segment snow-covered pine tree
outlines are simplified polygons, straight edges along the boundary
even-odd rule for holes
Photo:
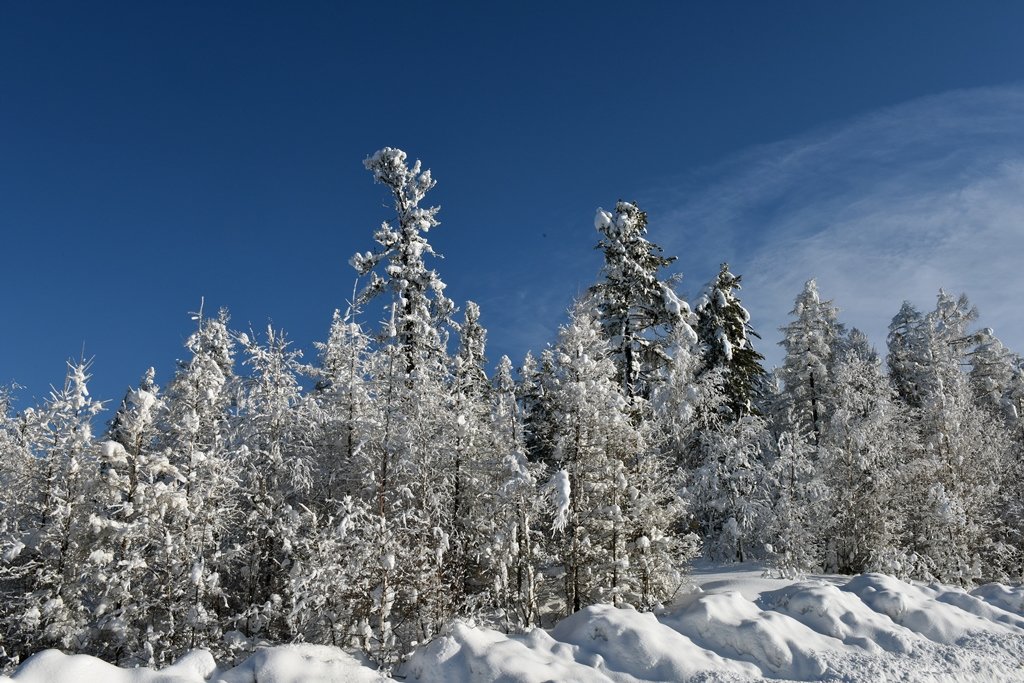
[[[968,376],[963,370],[978,337],[967,328],[977,319],[977,312],[964,295],[954,297],[940,290],[936,307],[926,318],[926,357],[932,361],[924,381],[928,391],[922,410],[922,429],[926,447],[937,463],[936,480],[929,509],[935,512],[931,526],[932,542],[927,547],[927,554],[935,562],[936,578],[942,581],[966,583],[990,575],[1008,553],[995,542],[1002,534],[998,512],[999,490],[1006,478],[1010,464],[1008,435],[974,402]]]
[[[1015,580],[1024,580],[1024,491],[1015,483],[1024,480],[1024,359],[1015,354],[1013,358],[1013,369],[1004,400],[1008,418],[1008,425],[1011,450],[1007,471],[1003,479],[1001,495],[1001,518],[1004,522],[1004,531],[1007,541],[1014,549],[1015,559],[1011,558],[1007,563],[1007,574]]]
[[[662,377],[652,396],[653,419],[659,432],[660,447],[674,459],[676,467],[686,472],[700,466],[700,457],[695,442],[701,432],[717,428],[724,398],[721,373],[709,371],[698,379],[702,356],[697,335],[691,326],[685,322],[675,326],[670,336],[667,351],[669,361],[662,370]]]
[[[591,288],[603,333],[611,345],[618,381],[626,398],[640,397],[649,398],[667,360],[666,348],[668,335],[672,328],[691,313],[688,305],[678,297],[673,289],[677,278],[660,279],[660,271],[676,259],[662,256],[662,248],[646,239],[647,215],[634,203],[618,201],[614,213],[598,209],[595,219],[595,227],[603,236],[597,247],[605,253],[600,281]]]
[[[791,312],[795,319],[781,329],[785,338],[779,343],[784,347],[786,354],[779,376],[784,385],[781,397],[784,406],[783,415],[788,415],[795,430],[816,448],[820,445],[833,409],[832,398],[835,388],[832,374],[837,350],[844,331],[837,319],[837,310],[830,301],[821,301],[814,279],[807,281]]]
[[[628,404],[617,378],[611,348],[601,333],[594,312],[584,304],[577,304],[560,334],[557,351],[559,383],[552,398],[557,413],[554,456],[559,468],[561,497],[551,544],[552,555],[564,570],[564,596],[567,612],[572,613],[596,602],[616,602],[621,599],[621,576],[626,554],[626,537],[621,510],[628,485],[623,458],[639,447],[639,436],[628,414]]]
[[[517,395],[523,410],[524,428],[524,444],[528,458],[532,462],[553,466],[554,462],[554,451],[555,413],[552,398],[558,383],[558,378],[555,373],[555,356],[553,348],[549,347],[542,351],[539,364],[531,352],[527,352],[520,370],[521,381]]]
[[[672,471],[659,451],[646,442],[641,428],[634,424],[623,388],[618,382],[611,348],[602,334],[596,312],[584,300],[571,311],[569,323],[562,328],[557,349],[557,382],[551,394],[555,413],[554,456],[558,469],[551,483],[558,502],[554,536],[550,541],[551,554],[564,570],[564,600],[570,613],[596,602],[616,602],[630,598],[648,607],[669,596],[679,586],[681,568],[692,554],[691,542],[669,532],[677,529],[683,510]]]
[[[688,471],[688,490],[692,496],[691,513],[705,543],[705,552],[715,558],[743,561],[752,556],[762,556],[763,528],[770,505],[769,485],[766,460],[771,441],[765,421],[755,418],[767,387],[767,376],[761,364],[762,356],[753,347],[751,338],[757,336],[749,324],[749,313],[744,309],[735,293],[740,287],[740,278],[731,272],[727,264],[722,264],[719,273],[707,286],[697,302],[697,333],[702,354],[693,381],[698,397],[690,438],[684,449]]]
[[[541,516],[543,503],[538,495],[537,482],[542,475],[543,464],[528,462],[524,441],[525,427],[510,358],[502,355],[494,380],[494,404],[492,416],[496,453],[501,458],[493,473],[494,496],[492,509],[494,533],[487,553],[490,563],[493,593],[500,623],[507,629],[532,626],[540,623],[536,576],[542,537],[538,522]]]
[[[463,322],[457,325],[460,343],[453,364],[452,404],[456,419],[453,448],[454,458],[454,482],[451,517],[454,530],[449,558],[454,576],[454,588],[462,594],[455,599],[463,602],[471,612],[482,607],[481,601],[490,602],[493,585],[492,571],[498,569],[491,556],[491,543],[498,533],[495,500],[500,477],[499,466],[502,451],[509,444],[501,444],[492,419],[493,388],[486,374],[486,331],[480,323],[480,308],[474,301],[466,302]]]
[[[772,467],[776,500],[772,535],[773,561],[783,572],[804,571],[822,567],[825,557],[824,527],[831,494],[823,478],[822,465],[829,436],[828,431],[836,401],[835,365],[843,347],[844,328],[837,320],[837,310],[831,302],[820,299],[816,283],[813,279],[806,282],[803,290],[797,297],[791,314],[795,319],[781,329],[785,338],[780,342],[786,353],[783,365],[776,374],[783,384],[772,399],[772,419],[777,451]]]
[[[832,492],[824,529],[826,570],[850,574],[879,569],[901,544],[898,536],[902,521],[902,511],[897,511],[901,493],[899,489],[899,469],[906,456],[915,452],[914,439],[906,409],[897,399],[896,393],[882,369],[881,362],[862,333],[855,329],[850,332],[833,373],[835,387],[833,411],[827,433],[827,441],[819,464],[827,489]]]
[[[718,274],[707,286],[695,305],[698,321],[696,330],[704,350],[702,374],[708,372],[720,372],[725,399],[724,405],[731,413],[734,420],[756,412],[765,388],[766,374],[761,364],[763,356],[753,348],[751,337],[760,338],[750,325],[750,316],[734,292],[740,289],[740,277],[730,272],[728,264],[723,263]]]
[[[31,559],[20,557],[32,539],[31,535],[38,524],[38,519],[33,513],[37,508],[39,500],[36,488],[39,473],[38,462],[32,449],[32,439],[37,422],[34,410],[29,409],[19,416],[13,413],[13,393],[15,386],[0,388],[0,485],[6,493],[0,500],[0,667],[17,664],[21,657],[31,653],[29,637],[24,631],[22,619],[24,604],[23,593],[27,579],[25,564]]]
[[[53,390],[42,407],[27,414],[24,434],[35,457],[28,463],[29,471],[21,483],[27,487],[18,506],[18,519],[7,529],[3,563],[0,567],[0,580],[7,603],[5,607],[6,628],[11,637],[5,645],[9,656],[19,658],[48,647],[77,649],[85,643],[86,586],[79,579],[79,567],[92,560],[86,540],[89,477],[95,466],[91,421],[101,409],[101,404],[91,399],[87,386],[90,362],[69,362],[63,388]]]
[[[226,569],[222,540],[237,518],[237,473],[231,461],[229,434],[230,410],[235,403],[234,342],[228,328],[228,313],[223,309],[216,318],[205,317],[201,311],[193,316],[198,328],[185,343],[192,357],[182,362],[167,390],[158,443],[166,458],[166,479],[170,489],[163,494],[172,503],[163,521],[164,542],[152,564],[154,584],[163,592],[157,600],[163,611],[155,617],[152,640],[159,663],[190,647],[221,647],[222,628],[230,616],[221,572]]]
[[[766,549],[771,563],[783,576],[792,576],[821,568],[824,556],[821,531],[826,501],[819,471],[815,467],[815,450],[804,435],[785,430],[778,436],[775,446],[775,456],[771,461],[771,473],[774,496]]]
[[[382,334],[383,343],[371,360],[371,374],[379,412],[373,432],[358,459],[366,481],[372,483],[368,492],[381,528],[378,566],[367,569],[377,576],[374,592],[386,597],[370,620],[381,659],[394,657],[396,643],[403,647],[432,638],[454,613],[457,589],[447,557],[454,528],[454,443],[457,426],[451,403],[449,361],[446,346],[453,304],[444,294],[445,285],[435,271],[426,267],[425,256],[435,254],[424,235],[437,224],[438,207],[424,208],[419,205],[436,182],[418,161],[409,167],[404,151],[385,147],[366,160],[365,165],[392,194],[398,224],[383,223],[374,236],[382,250],[355,255],[351,262],[360,274],[371,276],[358,301],[363,303],[388,290],[392,295],[391,314]],[[382,274],[373,270],[383,263]]]
[[[263,344],[256,340],[254,335],[240,334],[238,338],[245,351],[249,375],[244,379],[233,430],[233,462],[239,478],[237,522],[228,532],[224,542],[229,548],[229,583],[236,627],[249,637],[285,642],[298,635],[291,627],[290,615],[295,603],[288,577],[294,563],[294,548],[299,542],[302,510],[312,488],[315,451],[320,442],[318,406],[311,397],[303,396],[299,376],[311,373],[301,361],[301,352],[292,348],[283,333],[268,326]]]
[[[384,148],[365,160],[364,165],[373,173],[375,181],[387,187],[393,196],[397,222],[394,226],[385,221],[373,236],[381,248],[377,253],[366,252],[352,256],[351,263],[360,275],[370,275],[370,282],[359,295],[358,303],[366,303],[387,289],[393,293],[391,335],[405,357],[405,371],[411,375],[427,357],[434,357],[444,353],[446,337],[442,326],[450,325],[454,305],[444,294],[445,285],[435,271],[427,267],[424,257],[436,255],[425,235],[440,223],[436,217],[440,207],[420,207],[426,195],[436,184],[429,170],[423,170],[418,160],[410,167],[406,162],[407,155],[403,150]],[[375,271],[378,265],[385,262],[384,276]]]
[[[81,567],[81,579],[90,586],[89,622],[90,628],[88,649],[110,661],[137,664],[152,664],[152,652],[148,637],[151,620],[151,591],[142,589],[152,586],[150,560],[163,540],[153,531],[161,529],[166,502],[160,498],[167,486],[159,482],[164,473],[163,460],[153,449],[157,433],[156,421],[162,405],[154,369],[150,368],[142,378],[138,387],[128,390],[110,423],[106,438],[97,446],[98,468],[91,494],[92,504],[87,541],[91,549],[90,562]]]
[[[351,307],[344,316],[335,310],[327,342],[316,344],[320,354],[320,364],[315,396],[320,407],[322,443],[317,455],[317,475],[314,482],[313,503],[318,504],[332,498],[339,500],[345,495],[358,495],[367,482],[361,480],[359,471],[354,466],[354,461],[363,447],[374,412],[371,404],[371,388],[368,381],[367,360],[371,339],[355,319],[358,310]]]
[[[911,407],[918,408],[922,405],[925,388],[923,384],[925,380],[923,375],[930,360],[921,354],[927,353],[927,343],[925,337],[925,318],[911,303],[905,301],[890,323],[887,339],[888,354],[887,359],[890,380],[896,389],[900,398]]]
[[[690,508],[704,544],[705,553],[713,559],[742,562],[765,555],[764,544],[770,520],[773,493],[769,469],[772,447],[770,430],[762,417],[747,414],[734,421],[728,421],[716,429],[704,430],[696,434],[691,447],[702,463],[688,474],[688,488]]]
[[[387,666],[394,644],[389,622],[396,597],[395,589],[381,580],[381,571],[386,578],[394,569],[394,559],[398,554],[394,538],[390,536],[386,518],[374,513],[369,502],[345,495],[341,500],[330,501],[322,507],[331,510],[328,514],[309,509],[296,510],[302,523],[292,550],[292,566],[287,576],[293,603],[289,617],[290,629],[305,641],[361,649],[377,658],[379,664]]]
[[[1014,433],[1014,438],[1024,443],[1024,357],[1014,353],[1013,362],[1013,372],[1008,386],[1006,399],[1008,413],[1015,428]]]
[[[1000,492],[1011,470],[1007,432],[976,402],[965,367],[979,337],[968,328],[978,315],[965,296],[953,297],[940,290],[936,309],[916,321],[905,305],[890,328],[890,366],[897,370],[896,384],[911,405],[916,403],[916,429],[921,435],[922,449],[918,457],[903,465],[910,483],[906,488],[909,500],[904,543],[909,573],[917,578],[967,584],[984,576],[999,576],[1015,553],[999,540],[1007,536],[1000,513]]]
[[[975,335],[976,345],[969,354],[971,388],[979,405],[991,412],[994,417],[1014,422],[1016,412],[1010,392],[1014,377],[1015,361],[1014,355],[1008,350],[990,328],[984,328]]]

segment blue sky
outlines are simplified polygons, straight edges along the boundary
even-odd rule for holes
[[[1024,6],[1018,3],[640,3],[294,3],[80,3],[0,2],[0,233],[3,237],[4,334],[0,335],[0,383],[18,381],[27,402],[61,381],[68,356],[95,356],[93,394],[115,400],[152,364],[162,385],[169,380],[202,295],[208,309],[227,305],[237,328],[280,326],[308,353],[353,289],[352,253],[372,248],[372,230],[389,215],[384,194],[362,167],[362,159],[384,145],[401,147],[433,169],[442,224],[430,239],[445,259],[435,264],[455,301],[477,300],[490,333],[490,358],[507,352],[515,359],[550,340],[573,296],[593,282],[600,265],[592,214],[620,198],[637,200],[650,213],[652,237],[680,258],[684,294],[692,297],[726,258],[746,280],[745,298],[770,360],[778,362],[777,332],[804,280],[816,275],[823,291],[881,348],[886,325],[904,297],[927,309],[939,286],[968,293],[1010,348],[1024,351],[1024,332],[1012,297],[1024,280],[1017,265],[1024,243],[1024,62],[1019,45]]]

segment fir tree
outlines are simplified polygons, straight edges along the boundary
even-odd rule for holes
[[[553,481],[560,501],[551,553],[564,568],[564,597],[570,613],[594,602],[618,602],[628,597],[648,607],[670,596],[680,583],[679,571],[694,551],[691,541],[669,533],[679,522],[683,511],[667,461],[645,441],[645,434],[633,422],[628,409],[630,404],[617,381],[611,348],[600,333],[597,317],[584,303],[573,310],[569,324],[562,329],[557,350],[559,380],[552,399],[557,412],[554,457],[559,469]]]
[[[392,294],[391,316],[382,333],[383,343],[369,363],[379,411],[356,464],[369,486],[366,494],[379,521],[377,580],[374,591],[391,599],[379,601],[374,620],[380,657],[393,658],[397,643],[421,642],[433,636],[452,615],[461,590],[451,571],[459,565],[445,561],[452,546],[456,453],[452,446],[458,426],[452,407],[450,365],[446,350],[447,332],[453,307],[436,272],[427,268],[423,257],[434,254],[424,234],[437,225],[437,207],[424,208],[419,205],[435,182],[418,161],[410,167],[403,151],[385,147],[366,160],[365,165],[392,194],[398,223],[393,227],[386,221],[374,236],[382,251],[355,255],[351,263],[361,275],[372,275],[358,302],[364,302],[389,289]],[[401,615],[402,630],[394,630],[390,616],[393,611]],[[386,261],[383,278],[373,268]]]

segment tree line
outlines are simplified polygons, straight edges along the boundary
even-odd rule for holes
[[[781,573],[881,571],[903,577],[963,584],[1021,578],[1024,549],[1021,488],[1024,364],[987,329],[972,330],[977,314],[966,298],[939,293],[935,310],[923,313],[906,303],[892,321],[884,360],[857,329],[847,330],[811,279],[797,298],[783,337],[783,367],[767,373],[739,293],[741,280],[725,265],[690,307],[666,271],[674,261],[647,239],[647,216],[636,204],[622,201],[595,216],[604,264],[596,283],[573,306],[555,344],[515,365],[503,356],[490,374],[481,310],[471,301],[459,313],[429,260],[438,210],[423,203],[435,180],[402,151],[385,147],[364,163],[393,199],[395,215],[372,236],[378,248],[351,258],[365,286],[346,311],[336,312],[316,362],[307,364],[282,333],[269,327],[263,335],[231,331],[228,313],[196,312],[187,354],[164,389],[152,369],[127,393],[105,431],[94,435],[93,423],[102,406],[88,394],[89,362],[69,362],[65,384],[40,405],[14,413],[10,391],[0,394],[0,652],[7,666],[47,646],[89,653],[123,665],[166,663],[189,648],[207,647],[223,658],[264,644],[301,640],[362,649],[384,668],[395,664],[458,617],[511,631],[541,625],[600,601],[655,609],[686,589],[686,564],[699,554],[725,561],[764,560]],[[380,329],[367,329],[360,315],[374,301],[389,311]]]

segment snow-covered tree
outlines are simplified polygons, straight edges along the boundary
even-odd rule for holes
[[[690,473],[688,491],[690,495],[690,509],[698,526],[706,554],[715,559],[741,562],[765,555],[763,547],[772,503],[772,491],[769,467],[772,443],[768,427],[761,417],[746,415],[717,429],[700,432],[693,447],[699,454],[700,465]]]
[[[292,601],[288,627],[304,641],[358,648],[373,656],[380,665],[387,666],[395,655],[391,621],[397,590],[387,580],[394,572],[397,549],[385,518],[375,513],[367,502],[350,495],[327,504],[330,515],[303,508],[294,511],[300,521],[299,532],[292,550],[292,564],[286,578]]]
[[[940,290],[936,308],[914,326],[914,335],[900,335],[897,358],[913,358],[913,365],[903,362],[905,385],[914,388],[908,395],[919,404],[917,426],[923,447],[920,457],[908,468],[913,474],[917,500],[908,523],[909,534],[904,542],[916,560],[914,571],[917,577],[955,583],[969,583],[996,569],[1013,553],[998,540],[1005,535],[1000,517],[1000,491],[1010,473],[1008,434],[976,401],[964,368],[979,337],[968,329],[978,315],[965,296],[954,297]],[[890,348],[890,365],[895,352]]]
[[[79,569],[92,559],[86,540],[89,475],[95,465],[91,422],[102,406],[91,398],[87,387],[90,362],[70,362],[63,387],[52,391],[44,405],[26,416],[25,437],[35,456],[25,465],[30,469],[20,483],[26,487],[17,506],[17,519],[7,521],[0,580],[7,603],[5,610],[5,632],[20,635],[4,647],[15,656],[23,656],[46,647],[78,648],[84,644],[86,632],[85,614],[86,588],[79,579]]]
[[[228,314],[222,310],[216,319],[196,314],[197,328],[185,343],[192,357],[182,362],[167,391],[159,441],[167,462],[167,478],[173,488],[166,493],[170,506],[162,531],[166,539],[153,562],[155,584],[161,588],[163,613],[154,619],[154,639],[158,662],[189,647],[219,645],[223,626],[229,616],[221,572],[226,568],[222,541],[235,520],[238,479],[231,460],[229,433],[230,411],[235,402],[234,342],[228,329]]]
[[[554,464],[554,433],[556,428],[553,398],[559,380],[555,373],[555,351],[549,347],[543,350],[539,363],[529,351],[520,370],[521,382],[517,394],[523,409],[524,419],[524,442],[527,454],[531,462],[538,462],[550,465]]]
[[[680,324],[672,331],[667,349],[669,360],[662,371],[663,375],[652,397],[653,420],[658,431],[661,448],[674,459],[676,466],[686,471],[693,470],[700,465],[700,455],[695,443],[702,433],[720,428],[724,395],[722,388],[722,376],[720,372],[706,372],[700,375],[702,356],[696,332],[687,324]]]
[[[139,588],[151,584],[150,560],[163,540],[159,536],[167,501],[162,498],[168,487],[160,481],[164,473],[164,459],[153,449],[157,433],[156,422],[162,405],[153,368],[149,368],[137,388],[128,390],[110,423],[106,439],[97,445],[97,469],[91,491],[92,509],[89,518],[88,543],[91,549],[90,560],[82,569],[81,577],[90,587],[89,618],[90,622],[89,649],[117,662],[149,664],[153,658],[149,637],[152,606],[149,593]]]
[[[665,349],[668,332],[690,314],[689,306],[677,296],[674,290],[675,278],[662,279],[659,272],[676,259],[662,256],[662,248],[646,239],[647,215],[634,203],[619,201],[613,213],[598,208],[594,226],[603,236],[598,245],[605,255],[600,281],[591,288],[603,333],[610,343],[619,383],[625,396],[631,399],[635,396],[649,397],[660,370],[667,361]]]
[[[499,462],[492,473],[493,499],[490,511],[494,518],[491,544],[487,552],[493,592],[500,622],[508,629],[539,624],[539,607],[537,594],[536,573],[539,561],[540,536],[539,521],[543,504],[537,493],[537,484],[543,466],[539,463],[530,463],[526,457],[523,414],[517,395],[517,387],[512,375],[512,364],[508,356],[502,356],[494,380],[494,397],[492,425]]]
[[[807,281],[791,312],[795,319],[781,329],[785,338],[779,343],[784,347],[786,354],[779,376],[783,383],[783,412],[792,422],[792,426],[801,436],[805,436],[816,447],[820,444],[833,408],[831,399],[836,386],[832,375],[835,358],[843,328],[837,320],[837,310],[830,301],[821,301],[816,283],[813,279]]]
[[[299,377],[310,372],[301,362],[301,352],[292,349],[284,334],[268,326],[263,344],[245,333],[238,336],[246,355],[244,363],[251,370],[244,382],[234,422],[232,462],[239,476],[237,521],[225,539],[230,549],[229,567],[236,624],[248,637],[260,637],[274,641],[287,640],[297,635],[290,627],[289,615],[295,601],[289,590],[288,574],[294,563],[294,547],[298,542],[301,522],[300,513],[312,487],[315,450],[319,442],[317,404],[302,393]]]
[[[378,520],[377,566],[365,568],[373,575],[374,592],[382,596],[369,620],[379,657],[393,658],[397,647],[431,638],[453,614],[461,589],[447,560],[454,532],[455,452],[453,445],[458,426],[451,395],[451,363],[445,350],[453,305],[444,294],[445,286],[436,272],[427,268],[424,258],[434,253],[424,235],[437,224],[437,207],[424,208],[419,205],[434,183],[429,171],[423,171],[418,161],[410,167],[403,151],[385,147],[366,160],[365,165],[392,194],[398,224],[384,223],[374,236],[382,251],[355,255],[351,262],[360,274],[371,276],[358,301],[366,302],[385,291],[392,292],[391,313],[381,336],[382,342],[368,362],[377,414],[353,463],[365,484],[362,494]],[[373,270],[384,262],[383,275]]]
[[[459,345],[453,364],[452,406],[456,416],[453,449],[453,482],[451,518],[454,531],[449,561],[456,575],[454,579],[460,600],[464,600],[488,587],[483,575],[482,556],[493,534],[489,528],[494,522],[489,498],[494,494],[492,476],[496,468],[497,440],[490,421],[492,388],[486,374],[486,331],[480,323],[480,310],[477,304],[471,301],[466,303],[463,322],[458,325]]]
[[[25,564],[29,559],[20,557],[30,541],[38,520],[34,513],[38,510],[39,498],[36,486],[39,471],[32,440],[36,424],[35,411],[30,409],[21,415],[14,415],[12,394],[15,386],[0,388],[0,485],[7,494],[0,497],[0,667],[16,664],[22,656],[31,653],[30,639],[37,622],[35,618],[23,624],[24,596],[28,575]]]
[[[908,416],[882,369],[880,360],[858,330],[852,330],[841,358],[834,369],[833,411],[819,465],[829,494],[827,519],[822,528],[825,539],[825,569],[845,573],[858,573],[879,568],[880,558],[890,556],[900,542],[895,536],[901,521],[896,510],[899,493],[896,489],[901,461],[914,452],[913,435],[908,427]]]
[[[727,264],[723,263],[719,273],[708,285],[696,304],[698,322],[696,331],[704,348],[703,372],[717,372],[721,374],[726,407],[735,419],[754,413],[763,393],[766,377],[761,362],[765,358],[753,348],[751,337],[759,337],[749,324],[750,316],[734,292],[740,289],[740,277],[731,273]]]
[[[925,318],[910,302],[904,302],[899,311],[890,323],[887,339],[888,352],[887,361],[890,379],[902,400],[912,407],[921,407],[925,390],[923,374],[928,363],[925,335]]]
[[[626,400],[618,383],[609,345],[601,335],[594,314],[584,306],[577,306],[561,333],[557,350],[559,382],[554,398],[559,428],[555,436],[555,459],[559,468],[557,491],[561,492],[552,543],[553,554],[564,569],[564,597],[568,612],[576,612],[591,603],[621,600],[621,576],[625,558],[626,531],[623,527],[621,508],[628,485],[623,458],[639,447],[639,437],[628,416]]]
[[[792,576],[807,571],[820,569],[824,556],[821,530],[825,512],[826,492],[821,480],[821,472],[816,469],[814,460],[815,450],[803,435],[784,430],[778,438],[770,469],[773,483],[774,499],[768,536],[770,542],[766,547],[771,564],[784,575]]]
[[[988,410],[995,416],[1006,420],[1015,421],[1016,412],[1011,393],[1014,378],[1015,362],[1014,356],[995,335],[991,328],[984,328],[975,335],[977,344],[969,354],[971,388],[979,405]]]
[[[314,482],[314,503],[357,494],[365,484],[354,462],[366,442],[374,414],[367,365],[371,339],[355,319],[358,310],[351,308],[344,316],[335,310],[327,342],[315,344],[320,352],[320,364],[315,396],[320,408],[322,444],[317,453],[317,476]]]
[[[412,373],[422,361],[421,356],[443,354],[446,341],[443,326],[449,324],[454,305],[444,294],[445,286],[436,272],[427,267],[424,257],[436,254],[424,235],[439,224],[436,216],[440,207],[421,207],[420,203],[436,183],[429,170],[423,170],[418,160],[410,167],[406,162],[407,156],[404,151],[392,148],[383,148],[364,161],[366,168],[372,172],[376,181],[386,186],[393,196],[397,222],[393,225],[385,221],[373,236],[382,249],[375,253],[367,252],[354,255],[350,262],[360,275],[370,275],[370,281],[359,296],[359,303],[366,303],[388,289],[393,293],[390,332],[404,356],[406,372]],[[387,262],[382,275],[376,272],[378,265]]]
[[[681,581],[679,570],[693,552],[689,541],[672,534],[683,512],[666,458],[646,443],[642,430],[634,424],[629,411],[630,403],[616,379],[616,369],[609,344],[600,332],[595,313],[583,303],[577,305],[560,335],[557,351],[558,384],[554,387],[553,404],[557,412],[554,457],[558,468],[551,485],[558,501],[551,552],[564,570],[564,597],[568,611],[574,612],[593,602],[618,602],[627,596],[649,606],[671,595]]]

